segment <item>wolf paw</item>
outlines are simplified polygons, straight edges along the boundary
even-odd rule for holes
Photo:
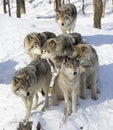
[[[22,122],[25,126],[29,121],[29,119],[26,119],[26,118],[22,120]]]
[[[101,89],[97,88],[97,93],[100,94],[100,90]]]
[[[86,96],[82,96],[81,94],[80,98],[85,100],[86,98]]]
[[[41,109],[43,112],[48,110],[48,107],[45,106]]]
[[[54,106],[58,106],[59,105],[58,101],[54,101],[53,104]]]
[[[96,96],[92,96],[90,97],[94,100],[97,100],[99,98]]]
[[[71,111],[65,111],[64,114],[66,116],[70,116],[71,115]]]

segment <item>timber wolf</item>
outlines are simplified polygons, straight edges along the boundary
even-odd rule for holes
[[[57,11],[56,9],[56,22],[58,23],[63,34],[66,33],[70,33],[74,32],[75,24],[76,24],[77,14],[76,6],[73,4],[65,4],[61,5],[58,9]]]
[[[74,51],[73,56],[77,57],[79,59],[80,63],[81,66],[85,69],[86,73],[86,86],[90,88],[91,88],[91,96],[93,100],[95,100],[99,97],[97,97],[97,92],[99,91],[96,86],[96,84],[98,80],[98,71],[99,65],[98,56],[95,50],[91,45],[87,44],[79,44],[75,46],[74,47]]]
[[[35,59],[37,56],[41,54],[42,48],[45,43],[47,39],[52,38],[57,36],[53,33],[51,32],[44,32],[40,33],[32,32],[34,33],[30,33],[25,37],[24,42],[24,49],[26,53],[27,55],[28,53],[28,57],[29,56],[31,60]]]
[[[55,79],[54,88],[53,86],[54,91],[53,96],[53,103],[54,105],[58,105],[58,100],[65,98],[64,99],[65,103],[64,110],[65,108],[64,113],[67,117],[68,116],[71,114],[71,110],[74,114],[76,112],[76,108],[77,100],[78,96],[82,95],[82,98],[85,98],[85,94],[86,86],[83,85],[86,85],[82,82],[84,82],[86,77],[85,78],[85,73],[84,69],[81,68],[79,64],[79,61],[74,59],[75,58],[65,57],[67,56],[63,57],[61,64],[61,67],[59,73]],[[72,108],[70,111],[69,105],[69,101],[70,97],[72,100],[72,107],[70,108]],[[82,88],[82,92],[81,90]]]
[[[57,62],[55,62],[54,58],[57,56],[72,56],[74,49],[72,48],[78,44],[83,44],[83,42],[81,34],[77,33],[71,33],[69,34],[63,34],[59,35],[54,38],[52,38],[48,39],[42,48],[41,58],[47,58],[51,60],[56,66],[54,67],[59,68],[58,66],[61,64]]]
[[[32,61],[29,65],[17,71],[14,76],[12,82],[12,89],[13,93],[17,95],[18,96],[22,97],[23,100],[25,105],[26,109],[25,121],[28,121],[31,114],[31,108],[35,109],[37,107],[38,101],[38,94],[37,92],[42,88],[45,94],[45,103],[42,109],[43,111],[47,109],[48,109],[48,91],[50,84],[52,76],[51,71],[50,65],[46,59],[42,59],[36,58],[36,59]],[[33,101],[34,99],[34,103]]]

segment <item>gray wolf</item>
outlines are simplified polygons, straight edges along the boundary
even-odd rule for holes
[[[57,64],[54,59],[57,56],[72,56],[74,50],[73,47],[78,44],[83,44],[83,42],[81,34],[77,33],[72,33],[68,34],[63,34],[59,35],[54,38],[52,38],[48,39],[42,48],[41,58],[47,58],[51,60],[56,66],[54,67],[59,68],[58,65],[59,67],[60,63]]]
[[[84,98],[85,98],[85,94],[86,86],[83,85],[86,85],[82,82],[84,82],[86,77],[85,76],[85,72],[84,68],[80,67],[79,62],[80,61],[73,59],[75,58],[65,57],[67,56],[63,57],[61,64],[61,67],[59,73],[55,79],[55,81],[53,89],[54,89],[53,92],[54,92],[53,95],[53,103],[54,105],[58,105],[58,101],[64,98],[65,104],[64,109],[64,113],[67,117],[68,116],[71,114],[71,110],[74,114],[76,111],[76,107],[78,95],[79,97],[80,95]],[[70,108],[72,108],[70,111],[69,105],[69,101],[70,97],[72,101],[72,107]],[[81,90],[82,88],[82,92]]]
[[[48,92],[52,76],[51,71],[50,65],[49,64],[47,60],[45,59],[36,58],[36,59],[31,62],[30,64],[23,68],[17,71],[14,76],[12,80],[12,89],[13,93],[17,95],[18,96],[22,97],[23,100],[25,105],[26,109],[25,121],[28,121],[31,114],[31,109],[33,108],[34,110],[37,106],[38,102],[38,94],[37,92],[42,88],[45,94],[45,101],[44,105],[42,109],[43,111],[47,109],[48,109]]]
[[[61,5],[58,9],[57,11],[56,9],[56,21],[59,25],[63,34],[65,33],[69,33],[74,32],[75,24],[76,24],[77,14],[76,6],[73,4],[65,4]]]
[[[24,42],[24,49],[26,54],[28,54],[28,56],[29,56],[31,60],[35,59],[37,56],[41,54],[42,48],[45,43],[47,39],[52,38],[57,36],[53,33],[51,32],[43,32],[41,33],[33,32],[31,33],[30,33],[25,37]]]
[[[87,44],[79,44],[75,46],[74,47],[74,51],[73,56],[77,57],[79,60],[80,61],[80,65],[85,69],[86,73],[86,86],[91,88],[91,96],[93,100],[95,100],[99,97],[97,97],[97,93],[99,90],[99,88],[98,90],[96,86],[98,79],[98,74],[99,76],[98,72],[99,66],[98,56],[95,50],[91,45]]]
[[[71,56],[73,52],[73,47],[72,43],[76,42],[75,41],[75,40],[71,35],[65,34],[61,34],[63,35],[59,35],[54,38],[51,38],[46,41],[46,43],[42,48],[42,52],[40,56],[42,57],[40,58],[48,59],[52,61],[54,63],[56,71],[55,69],[56,72],[58,67],[59,69],[58,65],[59,67],[59,63],[57,64],[54,59],[56,56]]]

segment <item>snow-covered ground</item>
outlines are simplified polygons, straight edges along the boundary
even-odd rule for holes
[[[63,116],[63,111],[64,101],[60,102],[59,106],[56,107],[52,105],[50,100],[50,109],[42,114],[41,109],[42,105],[32,112],[32,115],[30,119],[33,123],[33,130],[35,130],[35,126],[39,120],[44,130],[81,130],[79,129],[88,130],[113,130],[113,16],[111,0],[107,0],[106,11],[105,18],[102,19],[102,28],[101,30],[93,28],[92,4],[92,0],[87,0],[85,4],[85,10],[86,14],[84,16],[81,11],[81,6],[82,0],[78,1],[79,0],[70,0],[77,6],[78,14],[77,22],[75,32],[81,33],[83,37],[88,43],[92,44],[98,53],[100,66],[99,69],[99,81],[98,86],[101,92],[98,96],[99,97],[97,101],[93,101],[90,97],[90,90],[87,90],[87,99],[85,100],[79,99],[79,106],[77,106],[77,113],[72,115],[68,118],[66,123],[62,122]],[[2,0],[0,0],[0,130],[15,130],[17,129],[19,121],[23,119],[25,112],[25,108],[21,98],[14,95],[11,91],[11,81],[14,74],[16,70],[25,66],[30,62],[27,56],[24,52],[23,46],[23,42],[26,35],[31,32],[36,32],[51,31],[57,34],[61,33],[59,28],[55,21],[55,13],[53,7],[53,3],[49,6],[48,1],[40,0],[36,0],[31,4],[26,1],[27,14],[23,15],[21,19],[17,19],[15,16],[15,0],[10,0],[13,4],[11,5],[12,9],[12,17],[8,17],[8,14],[3,14],[2,7]],[[40,94],[39,102],[43,101],[44,99]]]

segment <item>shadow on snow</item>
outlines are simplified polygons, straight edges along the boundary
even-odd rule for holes
[[[0,83],[5,84],[10,84],[12,79],[12,77],[15,72],[15,67],[17,64],[17,62],[10,60],[3,62],[0,63]]]

